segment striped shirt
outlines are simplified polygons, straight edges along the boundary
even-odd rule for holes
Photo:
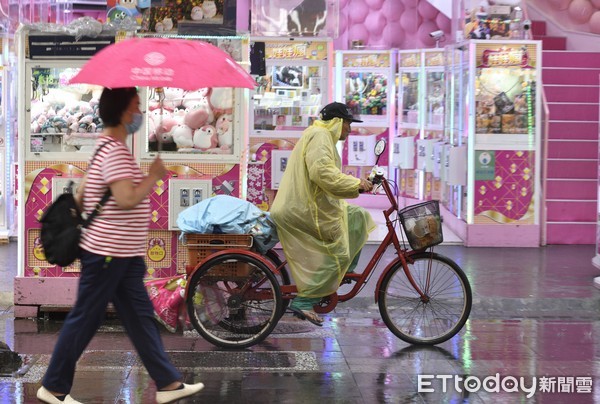
[[[88,251],[105,256],[121,257],[144,256],[150,217],[150,203],[147,197],[132,210],[124,210],[118,206],[112,194],[110,198],[104,206],[101,213],[96,216],[88,228],[83,230],[80,247]],[[108,142],[96,155],[93,164],[89,167],[84,192],[84,211],[89,214],[101,199],[110,184],[123,179],[130,179],[136,186],[143,180],[144,176],[126,145],[118,141],[108,139],[102,135],[96,145],[96,149]]]

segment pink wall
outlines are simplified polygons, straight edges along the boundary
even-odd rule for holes
[[[446,33],[446,37],[450,38],[451,22],[449,18],[442,14],[425,0],[338,0],[340,13],[339,24],[339,36],[334,43],[335,49],[347,49],[350,40],[361,40],[368,48],[377,49],[399,48],[404,49],[435,47],[435,41],[429,36],[430,32],[441,30]],[[237,0],[237,29],[244,31],[249,29],[248,18],[250,7],[250,0]],[[293,7],[301,2],[301,0],[273,0],[271,2]],[[444,45],[443,41],[440,46]]]

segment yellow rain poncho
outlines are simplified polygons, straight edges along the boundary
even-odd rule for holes
[[[270,210],[281,243],[300,297],[314,298],[326,296],[337,291],[339,283],[354,259],[367,241],[368,233],[376,227],[367,210],[348,204],[344,198],[356,198],[359,194],[360,179],[341,172],[341,160],[336,149],[336,143],[341,135],[343,120],[339,117],[327,121],[317,120],[303,132],[290,157],[277,194]]]

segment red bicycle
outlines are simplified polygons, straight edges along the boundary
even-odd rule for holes
[[[374,297],[383,320],[392,333],[408,343],[434,345],[450,339],[462,329],[470,313],[472,302],[472,293],[468,279],[460,267],[449,258],[434,252],[432,247],[443,241],[439,203],[435,201],[428,201],[400,209],[389,182],[375,165],[372,177],[373,183],[382,187],[391,205],[383,212],[388,232],[362,273],[350,273],[345,275],[340,284],[354,284],[350,292],[340,295],[335,293],[322,299],[314,308],[317,313],[329,313],[339,303],[352,299],[369,280],[388,247],[393,247],[397,257],[387,265],[378,279]],[[191,322],[196,330],[207,340],[217,346],[227,348],[245,348],[263,341],[273,330],[290,302],[297,294],[296,286],[292,284],[285,263],[273,249],[263,255],[252,250],[252,237],[248,235],[200,235],[209,238],[209,243],[187,243],[189,251],[201,251],[205,254],[197,259],[198,263],[189,267],[185,301]],[[398,222],[402,223],[410,249],[405,246],[404,236],[398,237],[396,230]],[[374,152],[379,157],[385,149],[385,141],[379,141]]]

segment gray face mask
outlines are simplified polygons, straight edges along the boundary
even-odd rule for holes
[[[132,134],[138,131],[142,125],[143,119],[143,114],[141,113],[133,113],[133,119],[131,123],[125,125],[128,134]]]

